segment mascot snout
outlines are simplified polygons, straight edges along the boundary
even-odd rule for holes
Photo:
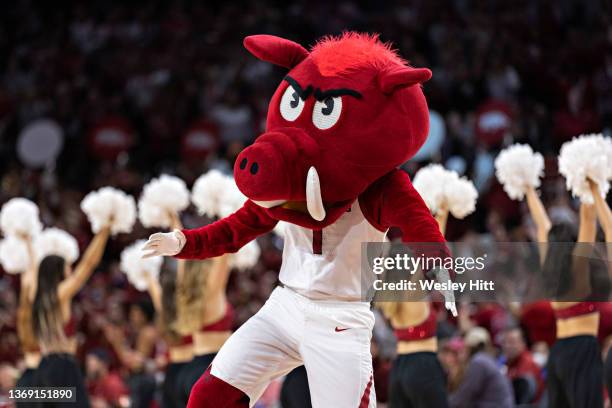
[[[301,201],[306,202],[308,212],[315,220],[322,220],[325,216],[319,177],[316,167],[315,159],[318,155],[318,147],[314,139],[310,137],[304,130],[297,128],[285,128],[267,132],[258,137],[255,143],[242,151],[235,160],[234,175],[238,188],[250,199],[262,207],[270,208],[282,205],[290,201]]]

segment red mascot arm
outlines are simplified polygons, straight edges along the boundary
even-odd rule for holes
[[[202,259],[219,256],[225,253],[236,252],[243,246],[260,235],[272,230],[278,221],[268,215],[263,208],[248,200],[239,210],[229,216],[210,224],[196,229],[182,230],[186,238],[186,242],[181,252],[175,256],[182,259]]]
[[[381,230],[385,230],[391,227],[397,227],[401,230],[402,241],[408,244],[419,256],[422,252],[426,257],[436,257],[440,256],[444,258],[450,255],[443,236],[440,231],[438,224],[432,215],[421,197],[413,186],[407,173],[396,169],[378,180],[360,196],[360,205],[365,216],[371,224]],[[422,245],[418,243],[433,243]]]
[[[360,205],[364,214],[370,223],[380,229],[385,230],[390,227],[398,227],[402,235],[402,241],[408,245],[416,256],[424,255],[428,259],[441,259],[441,263],[437,261],[429,265],[440,264],[446,267],[446,259],[450,257],[450,252],[440,231],[438,224],[422,199],[411,183],[409,177],[404,171],[394,170],[377,181],[360,196]],[[426,278],[439,280],[454,279],[453,269],[428,269],[423,269]],[[445,301],[445,306],[455,317],[457,313],[453,291],[441,291]]]

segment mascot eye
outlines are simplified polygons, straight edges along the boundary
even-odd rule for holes
[[[304,100],[301,99],[298,93],[292,86],[288,86],[281,99],[280,106],[280,110],[282,117],[286,120],[291,122],[296,120],[300,115],[304,107]]]
[[[318,101],[314,104],[313,117],[313,123],[318,129],[325,130],[330,128],[336,124],[340,116],[342,109],[342,99],[339,95],[338,97],[328,97],[322,101]]]

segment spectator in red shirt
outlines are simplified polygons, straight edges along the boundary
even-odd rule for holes
[[[109,371],[110,356],[104,349],[95,349],[86,355],[86,377],[88,392],[90,396],[93,407],[127,407],[129,404],[129,392],[127,387],[120,375],[113,371]]]
[[[516,404],[523,404],[537,402],[541,397],[544,387],[544,381],[540,367],[535,362],[531,353],[527,348],[523,333],[519,327],[510,327],[502,332],[501,347],[502,345],[502,354],[505,360],[507,371],[506,375],[512,383]]]

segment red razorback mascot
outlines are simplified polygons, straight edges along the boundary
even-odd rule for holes
[[[389,227],[400,227],[404,242],[440,242],[438,252],[446,254],[446,246],[437,224],[406,174],[396,168],[412,157],[425,141],[428,130],[428,110],[420,84],[431,77],[430,70],[412,68],[376,36],[346,32],[343,36],[323,38],[309,51],[293,41],[267,35],[248,36],[243,44],[256,58],[284,67],[290,70],[271,99],[267,119],[267,131],[241,153],[236,160],[234,174],[238,187],[248,198],[243,207],[228,217],[198,229],[153,234],[144,248],[150,251],[146,256],[167,255],[183,258],[208,258],[235,251],[258,236],[271,230],[280,219],[287,222],[280,282],[263,308],[228,339],[209,368],[192,389],[189,407],[246,407],[254,404],[270,382],[302,364],[306,366],[313,406],[326,408],[373,407],[375,403],[370,346],[374,317],[361,292],[361,242],[382,241]]]

